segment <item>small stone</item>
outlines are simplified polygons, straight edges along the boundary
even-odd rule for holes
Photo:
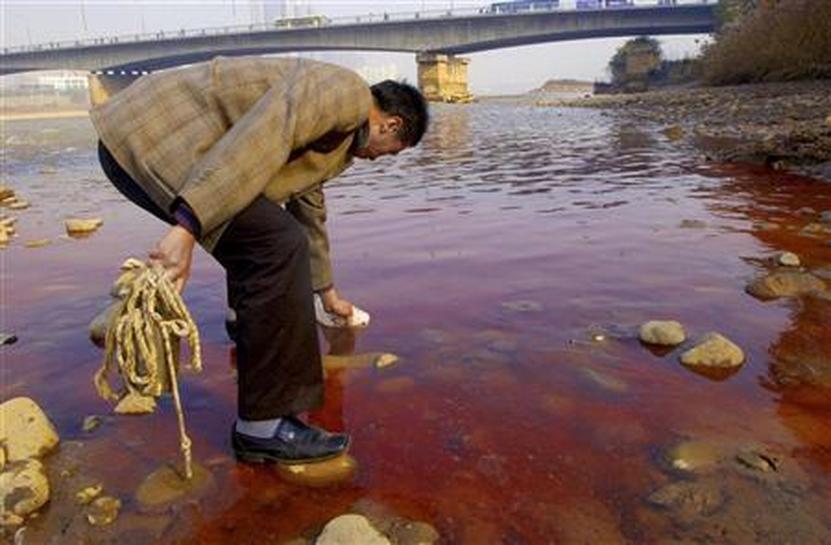
[[[10,345],[15,343],[18,341],[18,337],[16,335],[8,333],[0,332],[0,345]]]
[[[717,333],[709,333],[703,337],[699,343],[695,346],[681,355],[681,361],[684,365],[693,366],[701,366],[721,368],[727,368],[736,367],[742,364],[745,358],[743,351],[731,341],[725,337]]]
[[[814,222],[806,225],[801,229],[799,233],[801,236],[812,237],[820,237],[826,234],[831,234],[831,225],[820,223]]]
[[[315,545],[391,545],[389,540],[374,528],[366,518],[361,515],[353,514],[347,514],[339,516],[327,523],[319,537],[315,540]]]
[[[322,487],[344,482],[352,479],[357,470],[357,462],[353,457],[344,454],[332,459],[308,464],[276,465],[277,471],[284,480],[296,484],[313,487]]]
[[[192,464],[193,474],[190,480],[185,479],[178,471],[169,465],[165,465],[155,470],[142,481],[135,493],[135,498],[142,507],[149,508],[156,508],[165,507],[184,498],[191,499],[202,495],[213,486],[214,480],[211,472],[198,463]]]
[[[85,417],[83,421],[82,429],[85,433],[89,433],[93,431],[99,427],[102,423],[102,418],[97,415],[91,415]]]
[[[826,224],[831,224],[831,210],[827,211],[823,211],[820,216],[820,222]]]
[[[375,368],[382,369],[388,367],[397,363],[400,359],[394,354],[388,353],[384,353],[379,356],[375,361]]]
[[[23,200],[16,200],[7,205],[8,208],[12,210],[24,210],[30,208],[30,202]]]
[[[831,115],[830,115],[826,118],[825,122],[826,126],[830,128],[831,128]]]
[[[639,337],[644,343],[665,346],[675,346],[683,343],[686,339],[686,333],[682,324],[676,321],[668,321],[654,320],[644,323],[640,328],[639,333]]]
[[[682,139],[684,135],[684,129],[679,125],[673,125],[666,128],[662,130],[663,135],[670,141],[676,141]]]
[[[0,228],[0,246],[4,246],[8,244],[10,242],[11,238],[11,233],[5,228]]]
[[[0,185],[0,202],[8,198],[16,196],[14,190],[10,187],[4,185]]]
[[[39,248],[51,245],[51,240],[43,238],[45,239],[38,239],[27,241],[24,246],[27,248]]]
[[[4,444],[7,458],[10,462],[40,457],[51,451],[59,442],[58,434],[49,419],[33,400],[23,397],[17,397],[0,404],[0,444]]]
[[[721,461],[721,449],[716,445],[705,441],[695,440],[689,440],[681,443],[672,448],[667,454],[667,458],[673,468],[684,471],[693,472],[701,472],[715,467]]]
[[[0,476],[0,507],[4,510],[9,510],[19,516],[24,517],[41,508],[49,499],[49,485],[43,465],[36,459],[29,459],[10,464]]]
[[[720,490],[715,486],[702,484],[695,482],[682,481],[669,484],[651,494],[648,499],[652,504],[669,509],[678,517],[686,520],[712,514],[722,505],[724,499]]]
[[[770,472],[777,471],[781,462],[776,456],[753,448],[748,448],[740,451],[736,456],[736,460],[742,465],[747,468],[765,473]]]
[[[154,398],[149,396],[143,396],[137,393],[130,392],[119,401],[114,409],[114,413],[128,415],[149,414],[154,412],[156,407],[156,403]]]
[[[24,518],[20,516],[6,510],[0,510],[0,527],[12,527],[21,526],[25,522]]]
[[[707,223],[701,220],[684,219],[680,222],[679,226],[680,228],[695,229],[701,229],[707,227]]]
[[[751,295],[762,300],[768,300],[783,297],[794,297],[826,289],[826,283],[809,273],[801,272],[782,271],[772,273],[754,280],[745,289]]]
[[[89,523],[94,526],[103,526],[108,525],[115,521],[118,516],[121,505],[121,500],[110,496],[101,496],[94,500],[89,506],[86,513],[86,518]]]
[[[801,264],[799,257],[795,254],[791,252],[783,252],[778,254],[776,258],[776,262],[780,265],[790,267],[799,267]]]
[[[103,223],[103,219],[99,218],[82,219],[78,218],[65,219],[65,226],[67,234],[72,237],[88,235],[100,228]]]
[[[404,522],[406,523],[394,525],[390,532],[388,532],[391,539],[396,545],[432,545],[439,539],[440,535],[434,527],[424,522]]]
[[[95,498],[99,496],[103,490],[103,484],[98,484],[96,485],[87,487],[81,490],[76,493],[76,499],[81,505],[86,505],[92,502]]]

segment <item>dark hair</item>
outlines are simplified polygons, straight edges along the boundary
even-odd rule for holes
[[[427,129],[429,118],[427,102],[419,90],[406,82],[398,82],[391,80],[386,80],[371,86],[371,91],[379,108],[389,115],[401,116],[403,122],[402,127],[397,135],[399,140],[408,146],[414,146],[418,144]]]

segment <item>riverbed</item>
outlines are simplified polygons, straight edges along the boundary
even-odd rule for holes
[[[16,344],[1,347],[3,399],[24,395],[36,400],[56,425],[65,449],[76,449],[78,470],[92,475],[124,503],[118,522],[102,529],[71,518],[55,499],[27,529],[27,543],[143,543],[280,544],[313,536],[327,520],[367,503],[436,527],[442,544],[487,545],[615,543],[831,543],[831,386],[778,383],[775,369],[784,355],[810,350],[831,367],[831,302],[820,297],[759,302],[745,292],[746,282],[765,271],[765,260],[781,250],[797,252],[808,271],[831,271],[831,238],[801,231],[831,207],[831,184],[760,167],[705,162],[693,146],[666,138],[660,125],[640,124],[596,110],[489,104],[434,107],[434,125],[421,146],[395,157],[357,165],[326,187],[336,284],[343,295],[371,313],[372,326],[351,338],[332,340],[338,351],[394,352],[401,360],[389,369],[346,369],[327,373],[327,405],[312,420],[350,433],[357,471],[349,480],[320,488],[287,482],[273,468],[244,466],[233,461],[228,438],[236,407],[233,347],[224,330],[225,294],[223,272],[205,252],[198,252],[185,298],[202,331],[204,373],[184,376],[183,394],[196,460],[211,472],[211,492],[159,511],[145,509],[134,494],[149,473],[179,457],[176,418],[169,399],[151,417],[108,417],[91,434],[81,430],[84,416],[109,414],[111,407],[96,396],[91,380],[102,354],[87,338],[87,323],[105,306],[120,263],[129,256],[143,257],[166,227],[126,201],[107,183],[96,162],[94,133],[87,119],[20,120],[3,124],[5,181],[33,205],[18,214],[17,237],[0,255],[2,269],[2,330],[18,335]],[[650,350],[637,339],[637,326],[651,319],[678,319],[693,339],[717,330],[745,349],[746,361],[739,371],[716,381],[679,364],[680,350]],[[685,471],[673,465],[672,449],[689,441],[712,445],[722,456],[706,471]],[[700,506],[657,501],[655,493],[680,482],[717,488],[717,499]],[[79,241],[63,236],[64,217],[102,217],[102,229]],[[736,460],[749,449],[777,459],[773,473],[754,473]],[[50,245],[27,249],[24,242],[47,238]]]

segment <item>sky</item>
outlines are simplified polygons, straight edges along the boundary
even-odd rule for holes
[[[3,47],[108,36],[249,23],[252,19],[251,0],[1,0],[0,5],[0,43]],[[470,55],[469,76],[471,90],[476,94],[494,94],[524,92],[537,87],[552,78],[566,78],[592,81],[607,79],[606,65],[614,52],[625,40],[617,38],[563,42],[488,51]],[[368,14],[410,12],[422,10],[472,9],[490,5],[489,1],[473,0],[396,0],[374,1],[334,0],[302,0],[309,6],[301,10],[330,17],[351,17]],[[339,53],[330,59],[353,67],[370,64],[389,65],[394,63],[400,76],[415,82],[416,70],[414,55],[382,53]],[[695,55],[704,36],[671,36],[659,38],[667,58],[672,59]]]

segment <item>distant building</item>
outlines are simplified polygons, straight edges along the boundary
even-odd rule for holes
[[[87,77],[71,71],[64,71],[62,72],[56,72],[37,76],[35,86],[42,89],[49,89],[61,92],[79,90],[84,90],[88,88],[88,82]]]

